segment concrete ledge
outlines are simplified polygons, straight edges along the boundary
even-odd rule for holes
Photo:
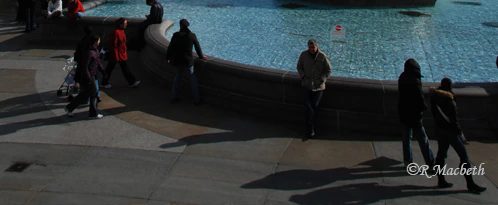
[[[303,123],[304,113],[303,101],[305,89],[300,86],[300,80],[297,72],[280,70],[247,65],[216,58],[210,57],[206,59],[196,59],[194,67],[204,101],[208,103],[234,110],[242,113],[299,123]],[[327,87],[320,105],[321,109],[319,117],[321,124],[339,131],[352,131],[395,135],[399,134],[399,125],[397,110],[397,81],[391,81],[329,77]],[[458,95],[459,116],[466,133],[472,133],[474,138],[487,138],[494,137],[490,130],[495,129],[490,122],[495,121],[496,112],[490,112],[489,108],[494,106],[490,100],[492,96],[497,96],[497,85],[487,84],[457,84],[454,92]],[[169,19],[161,24],[148,26],[145,36],[147,44],[140,54],[145,69],[156,77],[158,81],[170,87],[175,74],[175,69],[167,63],[165,57],[169,42],[165,37],[166,32],[174,25]],[[426,129],[431,130],[433,125],[430,109],[424,113]],[[190,89],[184,89],[181,93],[185,99],[190,99]],[[428,92],[428,86],[437,86],[437,83],[424,83],[424,91]],[[188,77],[184,77],[182,86],[188,88]],[[426,101],[430,107],[430,96],[426,92]]]

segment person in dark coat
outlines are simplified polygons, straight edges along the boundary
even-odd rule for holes
[[[110,33],[109,40],[109,46],[110,58],[108,64],[106,68],[106,78],[103,79],[101,87],[107,88],[111,88],[111,84],[109,82],[112,72],[118,62],[122,72],[130,87],[137,87],[141,81],[136,80],[135,76],[130,72],[127,62],[128,57],[127,52],[126,38],[126,34],[124,30],[127,26],[127,20],[124,18],[119,18],[116,22],[116,28]]]
[[[104,69],[100,61],[99,56],[98,47],[100,43],[100,37],[93,35],[89,39],[89,47],[86,53],[82,54],[80,62],[78,65],[82,70],[80,76],[79,75],[80,92],[73,101],[64,108],[68,116],[73,117],[73,110],[81,104],[83,104],[90,97],[89,116],[90,119],[99,119],[103,117],[103,114],[98,114],[97,99],[97,91],[96,87],[97,71],[99,71],[105,75]]]
[[[25,32],[30,32],[37,29],[34,27],[35,21],[35,12],[36,0],[20,0],[20,5],[22,5],[23,6],[19,8],[23,8],[24,12],[23,11],[24,17],[24,21],[26,25],[25,30]]]
[[[174,103],[178,101],[177,96],[182,74],[185,70],[188,70],[190,78],[192,92],[194,99],[193,103],[196,105],[200,105],[200,96],[199,94],[197,80],[194,74],[194,59],[192,53],[192,48],[194,47],[196,51],[199,58],[202,59],[207,58],[203,54],[195,33],[193,33],[188,29],[189,23],[186,19],[182,19],[179,24],[180,26],[180,31],[173,34],[172,38],[167,50],[167,54],[166,58],[168,62],[176,68],[176,75],[174,80],[170,102]]]
[[[399,76],[398,83],[398,110],[399,118],[402,124],[403,148],[403,159],[406,166],[413,162],[412,148],[411,145],[412,133],[417,135],[416,138],[417,139],[423,155],[426,164],[432,167],[434,164],[434,158],[422,121],[422,114],[427,108],[422,90],[421,77],[423,77],[420,72],[420,65],[413,59],[408,59],[404,65],[404,72]]]
[[[15,20],[20,24],[24,23],[26,20],[26,13],[25,15],[26,9],[26,1],[24,0],[17,0],[18,5],[16,18]]]
[[[144,34],[145,31],[149,25],[154,24],[158,24],[162,23],[163,13],[164,13],[163,8],[163,6],[156,0],[146,0],[146,4],[150,6],[151,6],[150,13],[145,15],[146,19],[145,21],[141,22],[138,28],[137,41],[134,43],[138,44],[134,46],[138,48],[139,49],[141,49],[145,45]]]
[[[436,90],[432,92],[431,101],[431,111],[435,120],[436,126],[436,134],[438,138],[438,151],[436,159],[436,164],[441,168],[445,166],[445,161],[450,144],[460,157],[460,166],[470,170],[471,166],[470,161],[464,144],[460,135],[463,135],[462,129],[460,128],[457,117],[457,106],[452,88],[452,81],[448,78],[443,78],[441,82],[441,86]],[[483,192],[487,188],[478,186],[473,180],[472,176],[469,172],[464,175],[467,183],[467,187],[470,192],[477,193]],[[447,182],[444,175],[438,172],[438,187],[443,188],[452,187],[452,184]]]

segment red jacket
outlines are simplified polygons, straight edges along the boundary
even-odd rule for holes
[[[126,35],[123,29],[116,29],[111,32],[109,42],[110,56],[110,60],[113,61],[125,61],[128,59],[127,52],[126,39]]]
[[[69,2],[67,7],[68,9],[68,16],[70,20],[74,20],[74,17],[77,12],[84,12],[84,8],[81,3],[80,0],[75,0],[74,3]]]

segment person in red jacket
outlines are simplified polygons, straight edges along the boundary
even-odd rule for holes
[[[109,49],[110,55],[108,64],[106,68],[106,77],[103,78],[101,86],[105,88],[110,88],[112,84],[109,84],[109,80],[111,76],[113,70],[118,62],[124,75],[130,87],[136,87],[141,82],[136,80],[132,73],[129,70],[127,63],[128,55],[127,57],[126,35],[124,30],[127,26],[127,20],[124,18],[119,18],[116,22],[116,29],[111,32],[109,40]]]
[[[69,0],[67,8],[68,8],[68,16],[71,21],[74,21],[82,17],[84,15],[81,13],[85,11],[80,0]]]

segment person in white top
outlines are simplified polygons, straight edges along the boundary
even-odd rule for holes
[[[52,19],[61,17],[62,13],[62,0],[49,0],[47,10],[46,18],[52,20]]]

